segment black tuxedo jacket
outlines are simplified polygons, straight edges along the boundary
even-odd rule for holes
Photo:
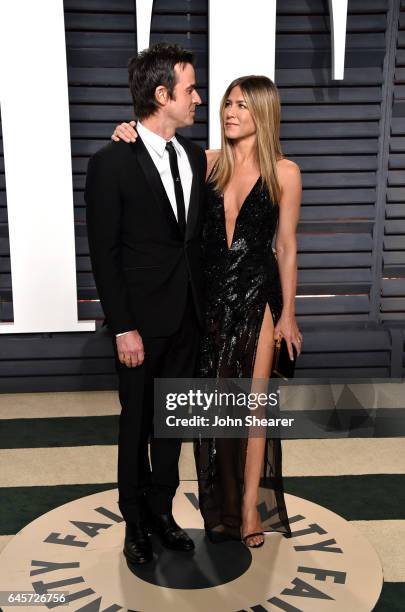
[[[97,152],[89,161],[85,193],[89,247],[95,281],[108,326],[114,334],[135,329],[142,335],[152,337],[172,335],[179,328],[184,311],[189,280],[199,320],[203,320],[203,297],[202,258],[200,237],[205,196],[206,157],[204,151],[186,138],[176,136],[188,155],[193,175],[185,238],[181,235],[176,218],[157,169],[140,137],[134,143],[112,142]]]

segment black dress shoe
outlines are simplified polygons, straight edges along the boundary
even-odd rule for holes
[[[130,563],[139,564],[147,563],[153,559],[153,554],[151,542],[144,521],[137,521],[135,522],[126,524],[126,532],[123,552],[126,558]]]
[[[171,513],[165,514],[151,514],[149,520],[150,531],[158,535],[163,546],[170,549],[180,551],[192,551],[195,547],[194,543],[185,531],[181,529],[174,519]]]

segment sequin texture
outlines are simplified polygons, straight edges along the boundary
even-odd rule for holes
[[[278,221],[278,205],[272,203],[267,189],[259,178],[246,198],[237,217],[230,247],[227,242],[223,197],[216,194],[209,184],[203,238],[205,265],[206,305],[206,328],[202,340],[199,376],[211,378],[252,378],[257,345],[266,305],[269,305],[275,325],[282,312],[282,295],[278,268],[272,245]],[[200,507],[207,529],[238,538],[241,524],[241,507],[244,483],[244,471],[247,443],[246,439],[203,439],[195,441],[194,447],[199,483]],[[265,509],[262,519],[265,528],[281,531],[286,535],[291,534],[284,500],[281,471],[281,443],[279,439],[266,439],[264,467],[260,485],[260,501]]]

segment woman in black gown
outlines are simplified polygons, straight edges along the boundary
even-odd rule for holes
[[[283,157],[280,144],[280,103],[277,89],[270,79],[258,75],[238,78],[227,88],[221,104],[222,145],[220,151],[207,151],[208,165],[207,184],[208,194],[203,237],[206,283],[206,327],[202,342],[199,376],[211,378],[252,378],[252,391],[256,380],[259,385],[270,377],[275,337],[285,337],[291,357],[294,345],[299,355],[302,338],[295,319],[296,263],[296,235],[301,195],[300,171],[295,163]],[[213,542],[242,539],[248,547],[260,547],[264,541],[263,531],[278,531],[287,536],[291,533],[283,494],[281,440],[253,436],[243,439],[200,439],[195,441],[194,448],[198,478],[200,507],[207,534]],[[130,124],[122,124],[114,131],[113,138],[129,141],[137,136]],[[277,260],[271,247],[275,236]]]
[[[295,322],[294,303],[296,280],[296,248],[295,235],[301,194],[299,168],[293,162],[283,159],[279,140],[280,118],[280,105],[276,86],[266,77],[250,76],[237,79],[228,88],[221,103],[222,150],[208,152],[208,197],[203,237],[206,280],[206,328],[202,344],[199,376],[211,378],[250,378],[259,382],[270,377],[274,338],[280,334],[286,338],[291,355],[293,344],[299,354],[302,337]],[[199,485],[200,506],[208,536],[215,542],[240,537],[251,547],[261,546],[264,540],[262,529],[279,531],[287,535],[291,533],[283,495],[280,439],[250,437],[246,439],[197,439],[194,446]],[[271,244],[277,231],[277,262]]]

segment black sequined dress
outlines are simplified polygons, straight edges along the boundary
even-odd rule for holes
[[[271,246],[278,221],[278,206],[272,203],[268,192],[259,178],[245,200],[237,218],[230,249],[227,242],[223,197],[216,194],[209,184],[203,238],[206,284],[206,327],[202,342],[199,376],[211,378],[252,378],[257,345],[266,306],[268,303],[275,325],[281,314],[282,296],[277,263]],[[195,439],[194,448],[198,476],[200,508],[207,531],[221,536],[239,538],[240,534],[245,462],[248,439],[223,438]],[[260,484],[258,508],[265,531],[279,531],[289,536],[291,532],[285,505],[282,481],[282,456],[280,439],[267,439]]]

